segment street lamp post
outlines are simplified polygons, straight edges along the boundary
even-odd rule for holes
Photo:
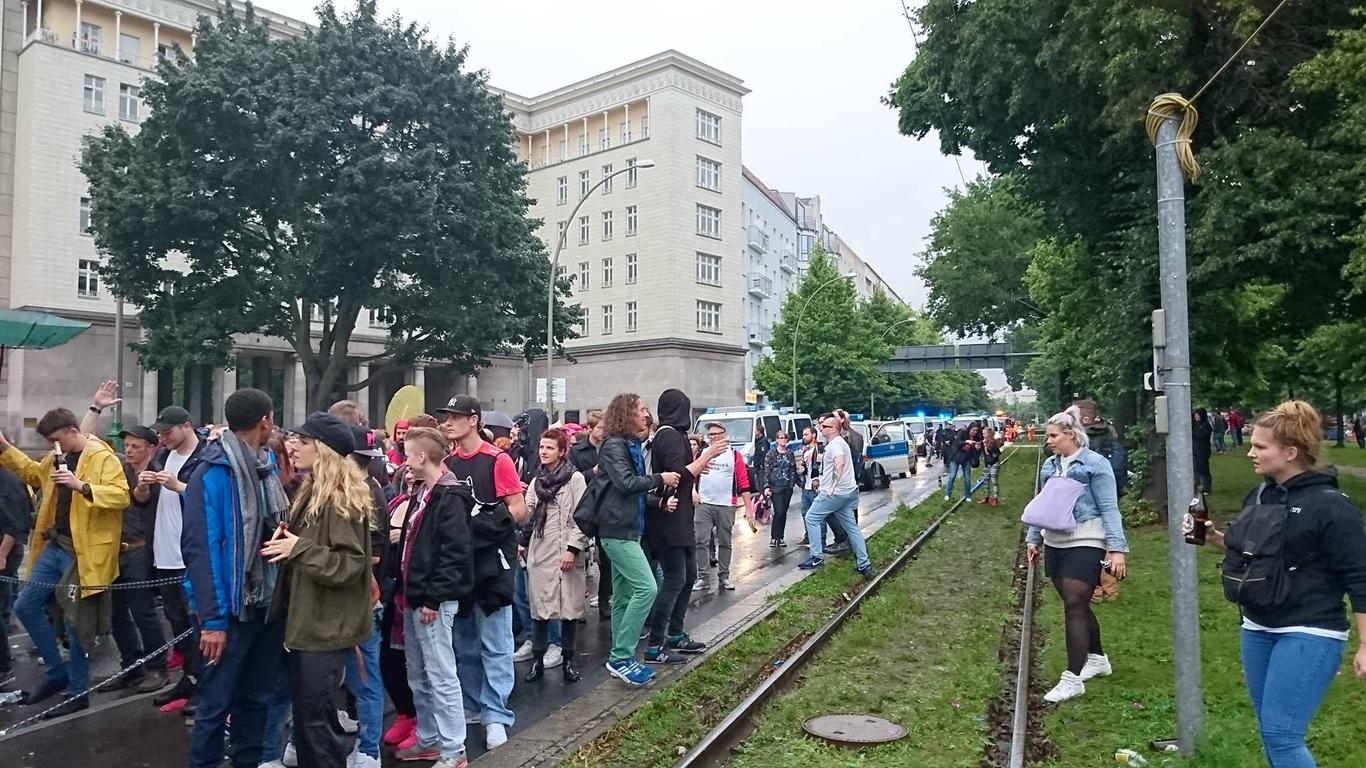
[[[798,397],[797,361],[799,332],[800,322],[805,310],[818,293],[826,287],[842,279],[851,279],[856,277],[856,273],[848,272],[829,279],[816,288],[803,304],[798,313],[794,324],[792,364],[792,405],[794,412],[799,410]]]
[[[651,168],[656,165],[652,159],[639,160],[635,165],[625,167],[605,176],[589,189],[580,199],[565,222],[565,226],[561,229],[550,267],[548,286],[547,319],[547,334],[546,338],[547,350],[545,407],[547,418],[553,419],[554,409],[553,405],[554,383],[553,370],[554,348],[554,320],[555,294],[559,257],[566,240],[569,229],[583,203],[599,188],[612,178],[618,175],[642,168]]]

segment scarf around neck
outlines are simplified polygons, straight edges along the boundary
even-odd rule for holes
[[[244,550],[239,561],[243,570],[239,619],[245,621],[255,620],[268,607],[274,591],[279,568],[257,554],[258,546],[284,517],[289,502],[274,469],[268,451],[259,448],[254,449],[230,431],[225,431],[219,440],[231,469],[241,509],[240,532]]]
[[[554,468],[540,467],[534,480],[536,489],[537,501],[533,517],[533,532],[537,535],[543,535],[549,504],[555,499],[559,492],[571,479],[575,470],[574,466],[566,459],[562,459]]]

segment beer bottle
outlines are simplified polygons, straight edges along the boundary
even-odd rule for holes
[[[1202,491],[1191,502],[1183,521],[1183,528],[1186,542],[1191,545],[1204,546],[1206,542],[1206,533],[1209,516],[1205,499],[1205,495]]]

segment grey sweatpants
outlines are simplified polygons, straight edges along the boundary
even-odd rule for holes
[[[697,505],[695,512],[695,534],[696,556],[699,574],[705,573],[704,566],[710,560],[709,545],[712,530],[714,527],[718,551],[718,575],[721,580],[728,578],[732,553],[732,531],[736,517],[737,507],[725,505],[704,504]]]

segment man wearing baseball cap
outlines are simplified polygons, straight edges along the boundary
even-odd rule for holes
[[[493,750],[507,741],[506,729],[516,719],[507,704],[514,682],[512,615],[517,549],[517,527],[526,521],[526,508],[522,485],[512,457],[483,440],[481,434],[482,408],[477,398],[459,394],[437,411],[445,416],[443,430],[455,448],[445,462],[461,492],[471,498],[471,530],[475,585],[471,601],[462,601],[453,629],[467,723],[484,723],[487,747]]]

